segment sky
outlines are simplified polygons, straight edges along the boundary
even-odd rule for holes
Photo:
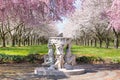
[[[62,33],[64,28],[64,24],[68,21],[67,18],[63,17],[62,16],[63,21],[62,22],[60,21],[56,23],[59,33]]]
[[[59,33],[62,33],[64,28],[64,24],[67,23],[68,19],[64,17],[62,17],[63,21],[62,22],[60,21],[56,23]],[[78,8],[80,8],[80,0],[77,0],[75,3],[75,7]]]

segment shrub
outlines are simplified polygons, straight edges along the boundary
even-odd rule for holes
[[[13,55],[0,54],[0,63],[21,63],[25,62],[36,63],[34,62],[42,63],[43,62],[43,58],[42,55],[36,54],[30,54],[27,56]]]
[[[12,61],[16,63],[20,63],[25,61],[25,58],[23,56],[19,56],[13,55],[12,57]]]
[[[3,63],[3,60],[5,56],[4,54],[0,54],[0,63]]]
[[[43,61],[43,57],[42,56],[44,55],[36,54],[29,54],[29,55],[25,57],[27,62],[33,63],[37,62],[42,63]]]
[[[112,63],[115,63],[120,64],[120,58],[116,58],[112,60]]]
[[[103,62],[104,64],[104,60],[102,58],[93,56],[80,56],[82,57],[78,57],[76,60],[78,64],[81,63],[93,63],[91,64],[95,63],[100,62],[98,63]]]

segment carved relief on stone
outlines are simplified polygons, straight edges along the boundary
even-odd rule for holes
[[[64,56],[62,54],[58,55],[57,53],[56,57],[56,61],[54,65],[55,65],[55,68],[60,69],[64,67]]]
[[[65,60],[66,64],[73,65],[71,66],[76,65],[76,56],[71,53],[71,44],[69,44],[71,43],[67,44],[66,51]]]
[[[49,49],[48,53],[49,59],[48,59],[50,63],[50,65],[49,69],[56,69],[54,68],[60,69],[66,67],[64,68],[72,69],[72,66],[76,64],[76,59],[75,61],[76,57],[71,53],[71,39],[70,38],[58,37],[53,37],[49,39],[48,47]],[[64,54],[64,46],[66,46],[67,44],[66,51],[65,53],[67,54]],[[54,44],[56,51],[55,52],[56,54],[54,54],[53,47]],[[55,57],[53,56],[55,55]]]
[[[54,64],[55,60],[54,62],[54,54],[53,45],[52,44],[48,44],[49,52],[48,50],[49,61],[51,65]]]

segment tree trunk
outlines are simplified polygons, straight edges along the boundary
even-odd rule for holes
[[[22,43],[24,47],[26,45],[26,41],[28,40],[24,39],[23,39]]]
[[[5,36],[3,36],[2,39],[2,47],[6,47],[6,43]]]
[[[15,47],[16,40],[15,36],[11,36],[11,46],[14,47]]]
[[[12,47],[16,46],[15,45],[15,39],[13,37],[12,42]]]
[[[76,45],[78,45],[78,39],[75,40]]]
[[[21,39],[19,39],[18,42],[18,47],[21,47]]]
[[[90,41],[91,47],[93,44],[93,40]]]
[[[116,48],[116,50],[119,46],[119,38],[118,40],[119,36],[118,38],[118,33],[116,32],[114,28],[113,27],[114,37],[114,48]]]
[[[87,44],[89,47],[89,39],[87,39]]]
[[[97,47],[97,41],[98,40],[94,39],[94,47]]]
[[[85,37],[84,42],[84,46],[86,46],[87,42]]]
[[[117,48],[119,47],[119,44],[118,35],[115,35],[114,38],[114,48],[118,49]]]
[[[39,37],[37,40],[37,45],[39,45]]]
[[[105,44],[106,42],[106,48],[110,47],[109,46],[109,38],[106,38]]]
[[[27,43],[28,47],[30,44],[30,38],[28,36]]]
[[[40,45],[40,39],[38,39],[38,45]]]
[[[33,45],[33,41],[31,36],[30,42],[31,44],[29,45]]]
[[[100,49],[102,46],[102,39],[99,39]]]

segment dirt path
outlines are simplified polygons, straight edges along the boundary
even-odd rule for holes
[[[42,77],[42,78],[33,74],[34,70],[36,67],[40,67],[40,65],[38,64],[0,64],[0,80],[120,80],[120,65],[116,64],[112,65],[93,65],[89,64],[79,65],[75,67],[78,68],[82,68],[86,69],[86,73],[81,75],[71,76],[67,78],[58,79],[56,78],[48,78]]]

